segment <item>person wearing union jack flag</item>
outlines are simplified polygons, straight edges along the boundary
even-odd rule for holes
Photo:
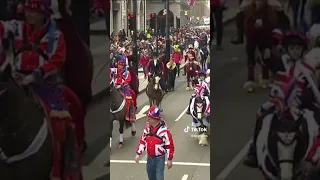
[[[161,118],[160,111],[161,113],[161,108],[154,106],[152,106],[149,111],[147,115],[148,121],[140,139],[140,142],[136,151],[136,155],[135,159],[136,163],[139,163],[140,155],[147,149],[147,172],[149,180],[164,180],[165,157],[166,153],[168,157],[167,166],[169,170],[172,166],[172,161],[174,154],[174,144],[171,132],[167,126],[166,122]]]

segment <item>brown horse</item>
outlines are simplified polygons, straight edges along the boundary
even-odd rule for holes
[[[150,77],[149,82],[146,88],[146,93],[149,98],[149,101],[150,107],[154,105],[158,106],[159,107],[161,106],[161,102],[165,94],[163,90],[160,89],[160,83],[162,76],[163,75],[159,74],[156,73]]]

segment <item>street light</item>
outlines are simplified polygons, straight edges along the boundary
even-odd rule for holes
[[[129,28],[130,30],[134,30],[135,22],[135,18],[133,17],[135,17],[133,13],[131,13],[128,15],[129,19],[128,17],[129,21]]]

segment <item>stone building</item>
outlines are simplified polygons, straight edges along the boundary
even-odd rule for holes
[[[110,14],[111,32],[113,29],[116,33],[121,29],[125,29],[127,32],[128,26],[128,16],[132,11],[132,2],[137,1],[137,26],[138,30],[144,30],[149,28],[150,13],[162,14],[161,13],[165,7],[165,1],[161,0],[111,0],[111,10]],[[170,11],[173,15],[172,22],[175,27],[180,26],[180,27],[188,23],[190,8],[189,4],[188,6],[185,0],[170,0]]]

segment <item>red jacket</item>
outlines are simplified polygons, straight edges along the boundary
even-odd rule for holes
[[[64,65],[66,54],[66,50],[64,36],[60,31],[57,30],[53,33],[56,39],[53,43],[53,50],[51,54],[47,54],[49,60],[47,60],[35,49],[23,51],[18,54],[16,61],[16,65],[17,70],[27,73],[31,73],[36,70],[41,69],[46,73],[49,73],[60,69]],[[14,48],[18,50],[23,47],[24,43],[23,42],[23,33],[14,33],[17,32],[23,32],[26,27],[26,34],[28,43],[32,43],[39,44],[38,47],[41,51],[46,52],[48,51],[48,38],[42,38],[46,34],[48,34],[48,28],[44,27],[37,31],[33,31],[30,25],[25,23],[21,21],[13,22],[15,21],[0,21],[0,39],[6,38],[8,32],[13,32],[14,36]],[[41,38],[39,43],[35,42]]]
[[[171,132],[170,131],[167,127],[166,123],[163,120],[161,124],[160,122],[156,127],[152,127],[147,123],[142,135],[140,139],[140,142],[136,151],[136,154],[141,155],[144,151],[146,148],[148,156],[153,157],[162,156],[166,154],[168,155],[168,160],[172,160],[174,155],[174,144]]]
[[[110,0],[94,0],[94,8],[98,9],[100,8],[101,10],[101,8],[105,10],[106,12],[110,11]]]
[[[181,63],[183,57],[181,53],[179,52],[173,52],[172,57],[175,63]]]
[[[142,66],[146,66],[150,60],[150,57],[148,56],[141,56],[140,58],[140,62],[139,62]]]

